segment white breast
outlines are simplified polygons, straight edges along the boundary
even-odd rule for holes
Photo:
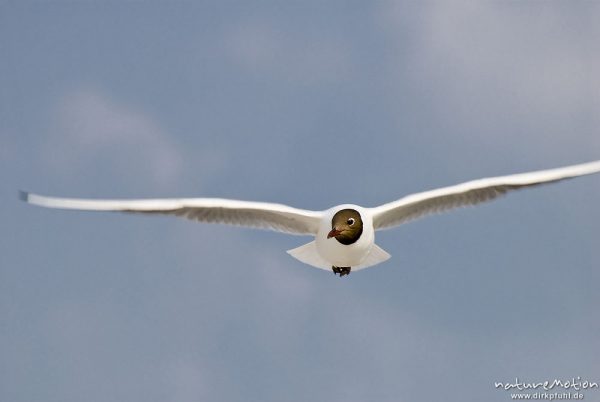
[[[346,204],[329,209],[322,220],[315,240],[318,253],[322,258],[331,263],[331,265],[341,267],[355,267],[361,264],[366,258],[374,244],[374,234],[373,221],[370,213],[366,209],[356,205]],[[332,228],[332,219],[336,212],[346,208],[355,210],[360,213],[363,224],[363,231],[361,236],[355,243],[348,245],[341,244],[337,239],[333,238],[328,239],[327,236]]]

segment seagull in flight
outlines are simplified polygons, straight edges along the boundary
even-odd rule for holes
[[[207,223],[217,223],[272,230],[297,235],[314,235],[314,240],[304,245],[287,251],[291,256],[311,266],[331,271],[341,277],[350,274],[351,270],[356,271],[382,263],[391,257],[388,253],[375,244],[375,231],[392,228],[422,217],[460,207],[473,205],[492,200],[510,191],[600,172],[600,160],[592,162],[553,169],[475,180],[456,185],[408,195],[395,201],[371,208],[350,204],[339,205],[323,211],[304,210],[280,204],[212,198],[184,198],[113,200],[50,197],[21,191],[20,198],[30,204],[51,208],[97,211],[113,211],[134,213],[175,215]]]

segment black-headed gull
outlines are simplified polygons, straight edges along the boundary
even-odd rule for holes
[[[331,271],[341,276],[348,275],[351,270],[358,270],[373,266],[389,259],[390,255],[375,244],[375,231],[397,226],[414,219],[455,208],[489,201],[512,190],[600,172],[600,161],[553,169],[475,180],[456,185],[409,195],[395,201],[371,209],[351,204],[339,205],[324,211],[305,210],[279,204],[210,198],[141,199],[135,200],[104,200],[48,197],[21,191],[21,198],[31,204],[53,208],[101,211],[113,211],[154,214],[170,214],[209,223],[218,223],[273,230],[290,234],[315,236],[315,240],[287,252],[293,257],[311,266]]]

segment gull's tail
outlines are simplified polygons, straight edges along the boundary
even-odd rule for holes
[[[299,247],[287,251],[291,256],[306,264],[310,265],[314,267],[330,271],[332,268],[332,264],[323,259],[318,252],[315,241],[313,241]],[[391,257],[390,254],[385,251],[375,244],[374,244],[369,253],[359,265],[351,267],[353,272],[355,271],[370,267],[385,261]]]

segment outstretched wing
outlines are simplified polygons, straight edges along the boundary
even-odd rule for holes
[[[49,197],[21,191],[20,198],[31,204],[51,208],[98,211],[114,211],[136,213],[176,215],[208,223],[217,223],[272,230],[291,234],[306,235],[317,233],[322,212],[299,209],[280,204],[211,198],[151,199],[125,200],[108,200]]]
[[[374,229],[384,229],[393,227],[430,214],[443,212],[454,208],[473,205],[492,200],[512,190],[553,182],[584,175],[600,172],[600,161],[599,161],[553,169],[475,180],[452,186],[409,195],[396,201],[370,209],[373,214]]]

